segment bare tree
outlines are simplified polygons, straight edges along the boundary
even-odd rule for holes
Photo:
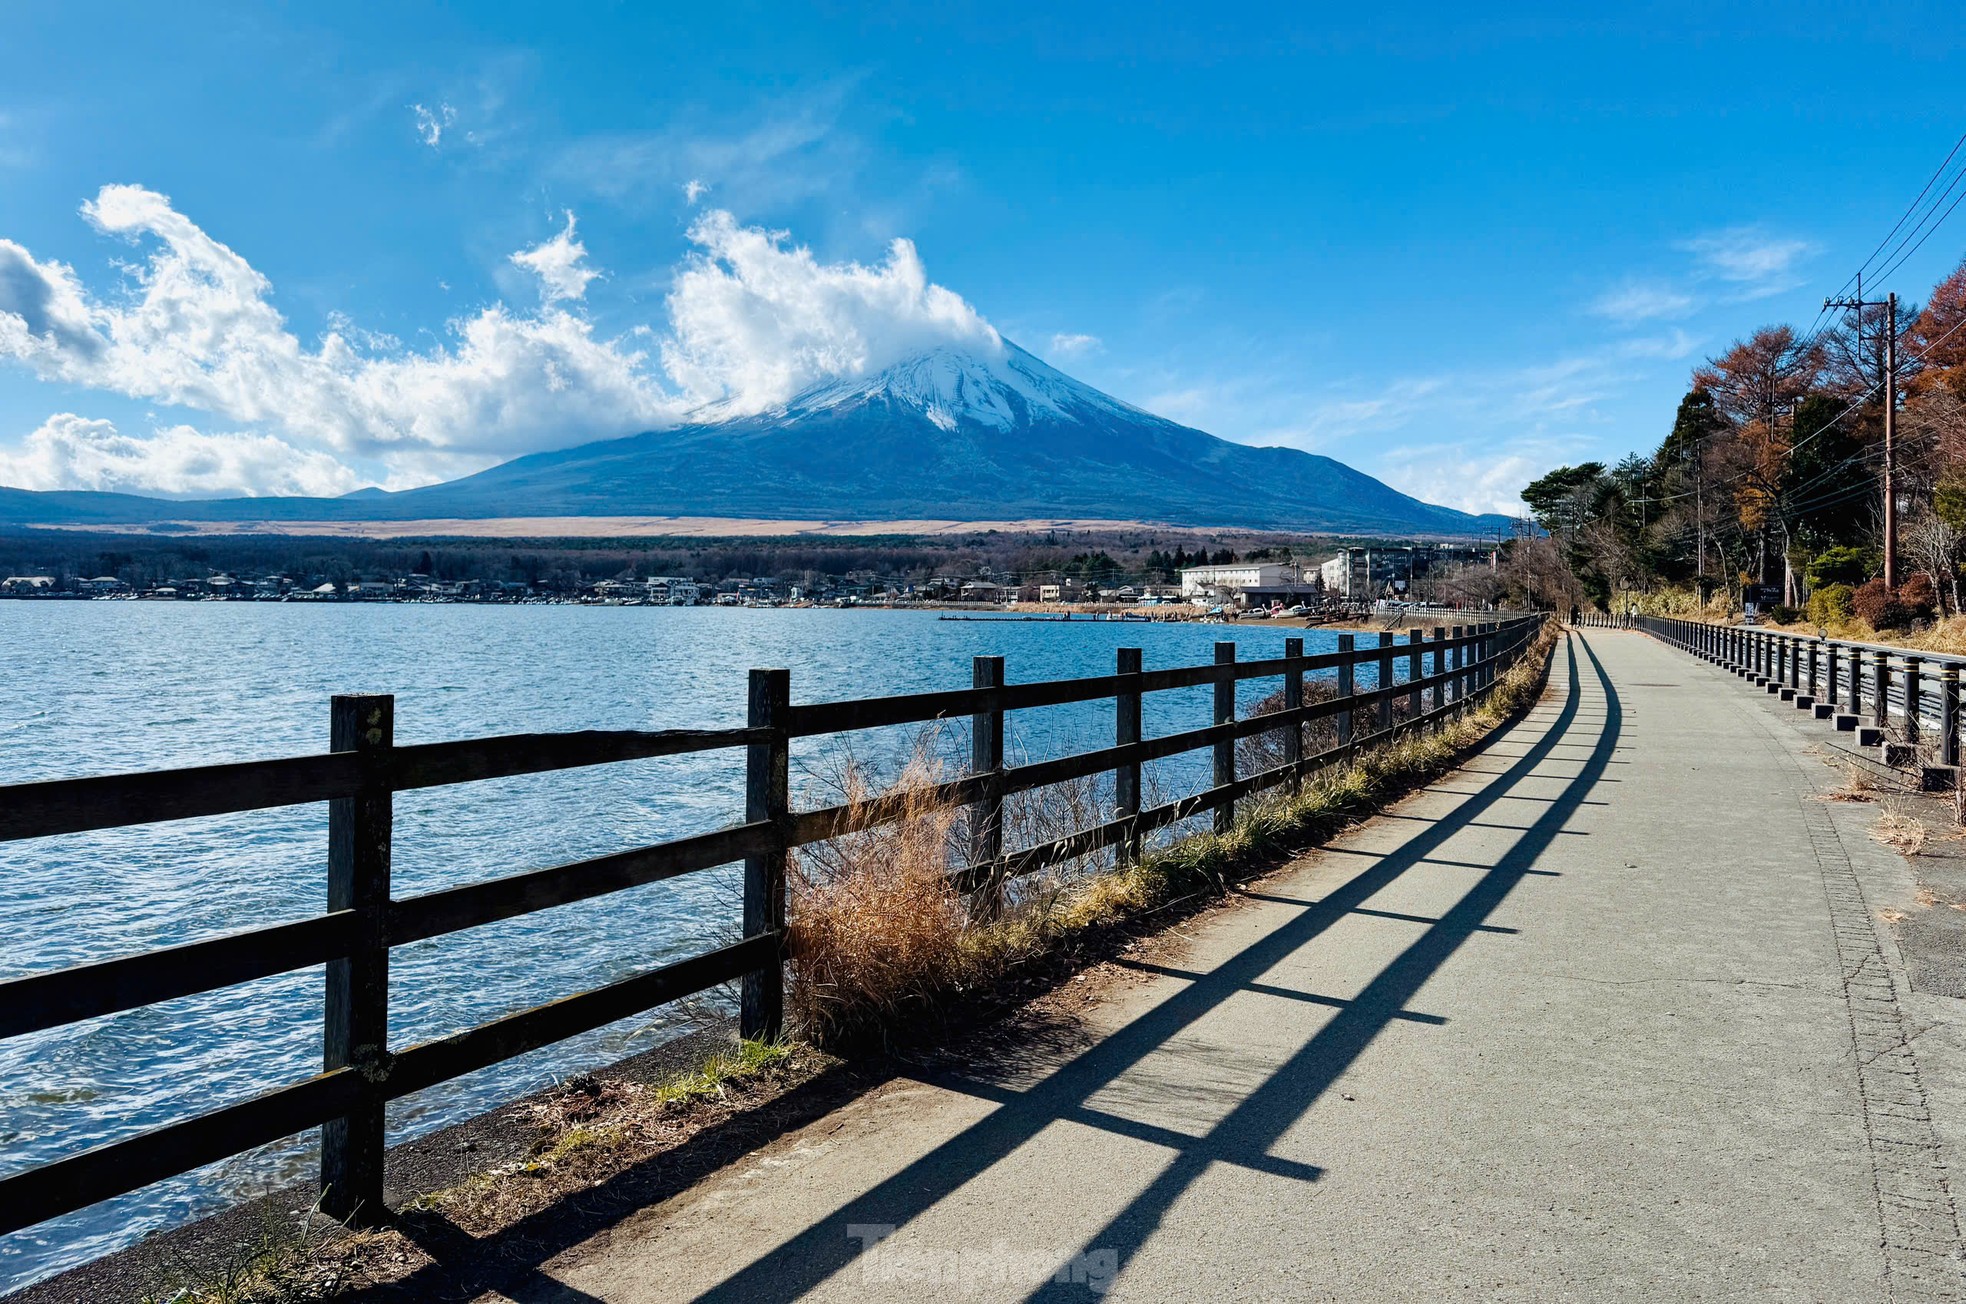
[[[1950,522],[1937,513],[1928,511],[1921,513],[1906,524],[1901,533],[1902,546],[1920,566],[1932,575],[1939,596],[1942,616],[1960,611],[1959,566],[1962,553],[1966,551],[1966,530]]]

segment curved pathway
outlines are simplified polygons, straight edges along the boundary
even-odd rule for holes
[[[1636,634],[1592,630],[1559,643],[1545,700],[1461,769],[1344,838],[1248,888],[1245,902],[1197,921],[1183,945],[1110,985],[1068,1043],[991,1074],[935,1074],[889,1084],[546,1265],[524,1299],[1114,1299],[1917,1300],[1960,1298],[1960,1227],[1946,1169],[1948,1121],[1920,1069],[1905,982],[1875,898],[1908,891],[1904,864],[1863,836],[1865,811],[1819,800],[1834,772],[1810,755],[1806,724],[1711,666]]]

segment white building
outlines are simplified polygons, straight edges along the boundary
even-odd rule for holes
[[[1298,583],[1298,569],[1290,564],[1269,562],[1259,563],[1250,562],[1185,568],[1180,572],[1182,597],[1213,596],[1231,596],[1246,589],[1269,589],[1286,587]]]

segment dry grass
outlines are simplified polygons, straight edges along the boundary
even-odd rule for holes
[[[1868,803],[1877,800],[1878,789],[1871,776],[1857,765],[1844,766],[1845,782],[1841,787],[1822,794],[1820,799],[1831,802]]]
[[[877,794],[864,769],[848,761],[837,778],[847,805],[898,801],[901,817],[873,829],[799,850],[788,887],[791,946],[789,1005],[797,1032],[812,1044],[842,1045],[888,1035],[959,1005],[1025,968],[1058,959],[1097,928],[1134,923],[1192,898],[1221,894],[1233,881],[1358,820],[1455,763],[1463,751],[1539,697],[1556,631],[1545,633],[1479,708],[1440,730],[1373,746],[1305,781],[1298,791],[1246,803],[1228,833],[1190,836],[1115,870],[1045,880],[1044,889],[1016,893],[998,918],[975,920],[946,875],[967,845],[962,811],[933,803],[929,792],[943,775],[933,738],[921,745],[893,785]],[[531,1107],[539,1136],[526,1157],[414,1202],[407,1212],[434,1211],[467,1235],[485,1237],[676,1144],[694,1130],[834,1063],[805,1043],[748,1043],[656,1084],[582,1074]],[[366,1284],[392,1281],[432,1264],[421,1250],[396,1230],[319,1240],[318,1219],[270,1229],[220,1273],[187,1274],[145,1299],[193,1304],[257,1304],[330,1298]],[[1095,785],[1072,788],[1060,807],[1006,813],[1007,845],[1054,828],[1085,827],[1107,794]]]
[[[821,1045],[845,1045],[916,1020],[967,979],[969,911],[949,880],[952,838],[963,811],[934,801],[931,788],[943,777],[932,740],[923,740],[892,789],[878,794],[860,764],[848,759],[839,783],[851,814],[864,817],[873,802],[899,802],[898,818],[862,831],[798,849],[792,860],[788,884],[789,968],[788,1011],[803,1036]]]
[[[839,1047],[892,1037],[1030,964],[1056,956],[1092,930],[1129,923],[1193,898],[1221,894],[1234,879],[1321,840],[1452,765],[1461,753],[1540,695],[1555,634],[1552,628],[1500,682],[1480,708],[1432,733],[1412,733],[1369,747],[1307,779],[1298,790],[1245,802],[1227,833],[1201,832],[1147,853],[1136,863],[1070,876],[1039,876],[1038,889],[1016,892],[998,918],[974,918],[947,880],[963,830],[960,811],[935,806],[927,792],[941,776],[933,743],[921,744],[898,784],[878,795],[851,764],[840,786],[857,810],[876,800],[902,802],[900,820],[801,852],[790,885],[791,961],[790,1011],[798,1034],[818,1045]],[[1074,791],[1044,817],[1027,812],[1006,835],[1007,847],[1038,841],[1098,822],[1100,791]],[[1331,745],[1322,731],[1306,739],[1307,754]],[[1244,763],[1275,764],[1279,759],[1249,751]]]
[[[1880,804],[1877,820],[1871,831],[1871,837],[1907,857],[1917,856],[1926,847],[1929,837],[1927,828],[1914,812],[1909,801],[1901,798],[1887,798]]]
[[[293,1219],[266,1215],[254,1235],[230,1247],[221,1262],[194,1266],[181,1258],[157,1284],[137,1297],[141,1304],[281,1304],[330,1299],[372,1281],[356,1260],[361,1252],[378,1240],[380,1233],[350,1233],[320,1214],[318,1204]],[[333,1254],[323,1252],[332,1243]]]

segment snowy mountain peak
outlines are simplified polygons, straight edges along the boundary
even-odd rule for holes
[[[1037,419],[1098,420],[1117,415],[1139,418],[1139,411],[1054,369],[1006,339],[995,353],[943,345],[869,375],[828,381],[806,390],[787,403],[781,415],[789,419],[880,401],[920,412],[935,425],[949,432],[966,423],[1004,431],[1028,427]]]

